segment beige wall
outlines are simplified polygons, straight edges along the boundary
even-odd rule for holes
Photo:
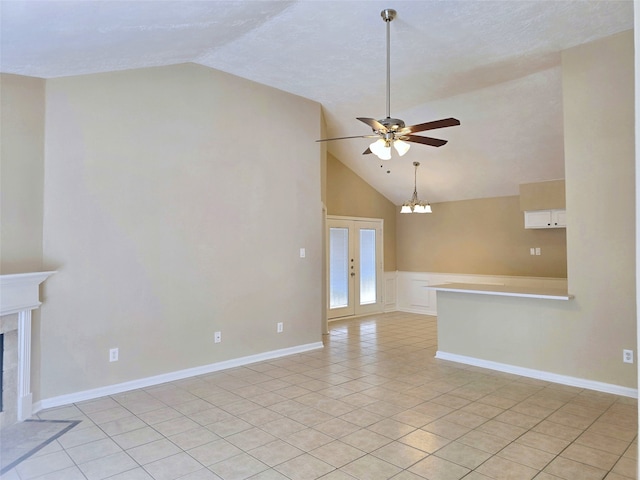
[[[520,187],[520,209],[523,211],[530,211],[556,209],[566,209],[566,189],[564,180],[553,180],[551,181],[521,184]]]
[[[320,209],[320,148],[312,141],[321,137],[318,104],[202,67],[182,66],[47,81],[47,132],[45,188],[34,186],[43,183],[44,80],[1,75],[2,273],[42,269],[40,220],[44,214],[45,266],[61,272],[46,282],[42,327],[36,326],[34,371],[44,370],[43,383],[32,386],[38,399],[318,340],[322,303],[320,217],[307,212]],[[469,352],[480,344],[497,353],[494,360],[635,387],[636,367],[621,363],[621,348],[635,348],[635,310],[633,178],[633,61],[632,34],[628,33],[568,51],[563,57],[564,74],[569,264],[569,289],[577,298],[567,303],[472,298],[458,304],[461,315],[477,314],[479,330],[470,345],[449,345]],[[399,208],[361,187],[353,197],[334,180],[356,175],[330,156],[327,169],[327,206],[329,214],[385,218],[386,236]],[[288,125],[305,124],[310,134],[293,137],[286,152],[261,136],[260,122],[274,120]],[[396,270],[395,227],[392,241],[385,237],[385,270]],[[282,320],[282,305],[286,305],[285,335],[272,337],[272,323]],[[456,205],[435,204],[431,215],[397,217],[412,223]],[[106,360],[109,347],[120,346],[121,362],[109,364]],[[10,226],[22,229],[34,242],[17,241]],[[210,339],[214,330],[223,330],[223,343],[214,347]],[[398,223],[398,237],[403,228],[424,233],[424,226]],[[254,201],[255,211],[238,205],[242,194]],[[502,346],[511,345],[524,351],[510,359]],[[296,258],[300,246],[307,248],[307,260]],[[398,257],[397,269],[403,269],[408,260]],[[346,206],[364,199],[353,212]]]
[[[433,204],[433,213],[426,215],[399,214],[399,208],[378,192],[333,156],[329,155],[327,163],[327,210],[330,215],[383,218],[385,227],[385,271],[395,271],[527,276],[567,278],[567,266],[566,229],[524,229],[524,216],[520,209],[520,200],[518,196],[448,202]],[[542,256],[530,256],[531,247],[541,247]]]
[[[43,196],[44,192],[45,80],[8,74],[0,74],[0,274],[11,274],[41,271],[43,264]],[[40,335],[40,310],[34,310],[32,314],[31,386],[36,398],[40,389],[40,345],[38,340]]]
[[[629,31],[603,40],[566,51],[563,55],[563,90],[564,94],[567,221],[574,226],[568,229],[568,287],[576,296],[575,302],[582,328],[576,334],[576,347],[596,345],[599,355],[587,360],[595,369],[606,369],[619,383],[636,386],[636,365],[622,364],[620,357],[623,348],[634,349],[636,334],[635,279],[635,264],[634,103],[634,59],[633,32]],[[582,358],[588,356],[579,347],[575,353]],[[598,357],[603,364],[596,367]]]
[[[38,397],[43,399],[281,349],[321,341],[322,261],[321,147],[313,141],[320,137],[320,106],[314,102],[198,65],[172,66],[47,80],[45,170],[44,261],[47,268],[59,270],[46,284],[41,326],[42,384]],[[278,125],[278,130],[297,132],[281,139],[263,125]],[[118,346],[121,360],[108,363],[108,350]],[[222,331],[222,344],[213,344],[213,332]],[[276,322],[284,321],[284,333],[276,335]],[[299,258],[300,247],[306,248],[306,259]]]
[[[567,236],[569,292],[576,298],[567,302],[559,301],[446,293],[438,295],[439,333],[438,348],[445,352],[555,373],[630,388],[637,389],[637,365],[622,363],[622,349],[636,349],[636,329],[634,171],[634,63],[633,33],[630,31],[562,52],[563,78],[566,187],[568,225]]]
[[[384,271],[396,271],[396,213],[397,207],[390,201],[332,155],[328,155],[327,162],[327,188],[326,199],[327,213],[331,215],[374,218],[382,218],[384,222]]]
[[[44,134],[45,82],[41,79],[5,74],[0,74],[0,257],[0,273],[7,274],[40,271],[42,267],[43,178],[44,174]]]
[[[567,278],[566,229],[524,229],[524,215],[520,210],[520,200],[518,196],[510,196],[432,204],[433,213],[422,215],[397,213],[397,263],[399,271],[548,277]],[[530,256],[531,247],[541,247],[541,256]]]

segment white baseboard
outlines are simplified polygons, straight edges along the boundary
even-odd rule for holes
[[[437,351],[435,358],[489,369],[522,376],[551,382],[571,386],[613,394],[634,398],[638,398],[638,390],[631,388],[569,376],[561,375],[543,371],[521,367],[455,354],[439,351]]]
[[[423,315],[437,316],[437,312],[435,310],[422,308],[408,307],[403,307],[401,308],[397,308],[396,312],[397,311],[408,313],[422,314]]]
[[[73,393],[41,400],[33,405],[33,413],[46,409],[94,399],[137,389],[144,388],[168,382],[242,366],[258,362],[323,348],[322,341],[309,344],[302,345],[229,360],[207,365],[182,370],[145,378]]]

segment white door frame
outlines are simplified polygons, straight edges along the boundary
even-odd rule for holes
[[[383,288],[384,266],[383,230],[384,226],[384,220],[379,218],[351,217],[327,215],[326,220],[327,220],[325,232],[326,258],[325,272],[326,284],[326,297],[325,302],[328,322],[332,320],[382,312],[384,309]],[[376,238],[376,304],[360,305],[359,298],[359,289],[356,288],[356,282],[359,278],[359,258],[356,266],[354,279],[351,283],[350,288],[350,307],[338,311],[330,309],[330,281],[329,266],[330,262],[329,253],[330,243],[329,236],[330,228],[342,225],[349,225],[352,227],[358,227],[359,225],[375,228],[377,233]],[[350,245],[357,241],[351,229],[350,240]]]

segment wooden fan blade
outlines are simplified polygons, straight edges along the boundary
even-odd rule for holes
[[[370,154],[372,154],[372,150],[371,152],[370,148],[367,148],[363,153],[363,155]]]
[[[414,135],[405,135],[400,138],[405,141],[423,144],[431,146],[438,147],[445,145],[449,141],[429,137],[425,137]]]
[[[353,136],[341,137],[331,138],[316,140],[316,142],[330,141],[335,140],[349,139],[358,138],[378,138],[378,136],[376,135],[359,135],[357,136]]]
[[[402,134],[414,133],[428,130],[461,125],[460,124],[460,121],[454,118],[447,118],[443,119],[414,125],[406,127],[398,133]]]
[[[386,133],[387,132],[387,128],[379,122],[376,120],[372,118],[361,117],[357,117],[357,120],[359,120],[368,125],[375,131],[381,131]]]

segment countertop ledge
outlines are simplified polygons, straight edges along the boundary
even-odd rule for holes
[[[446,284],[432,285],[426,286],[426,288],[441,291],[489,295],[506,296],[533,298],[561,300],[569,300],[575,298],[562,289],[549,288],[529,287],[483,284],[453,283],[448,283]]]

